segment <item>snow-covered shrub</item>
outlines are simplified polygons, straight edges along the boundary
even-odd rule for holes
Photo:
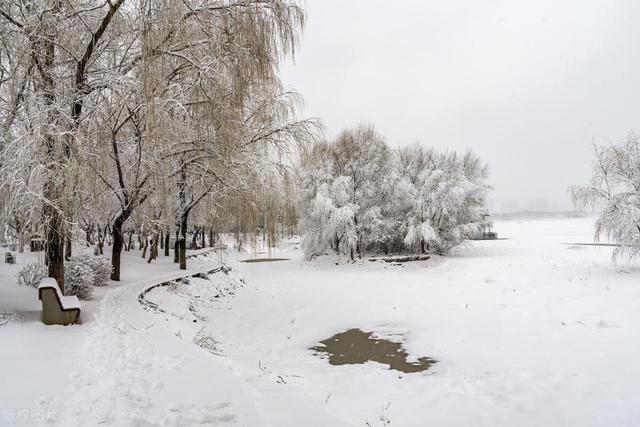
[[[40,264],[27,264],[18,272],[17,276],[18,284],[22,286],[29,286],[34,288],[38,287],[40,280],[48,275],[48,271],[47,266]]]
[[[104,286],[110,277],[111,267],[109,261],[103,258],[84,256],[73,257],[72,259],[65,263],[65,280],[64,291],[65,295],[75,295],[82,299],[87,299],[92,295],[94,286]],[[29,264],[20,270],[17,276],[19,286],[20,285],[37,288],[41,279],[48,276],[48,270],[46,266],[41,264]]]
[[[94,286],[104,286],[109,279],[112,271],[112,267],[111,263],[108,259],[101,257],[97,257],[83,257],[91,268],[93,272],[94,276]]]
[[[81,299],[89,299],[93,293],[95,280],[94,272],[86,257],[74,257],[65,264],[65,275],[64,294],[67,295],[74,295]]]
[[[73,258],[67,263],[75,266],[82,264],[92,272],[93,282],[91,283],[95,286],[104,286],[110,278],[111,270],[112,270],[111,263],[106,258],[91,256],[78,256]]]

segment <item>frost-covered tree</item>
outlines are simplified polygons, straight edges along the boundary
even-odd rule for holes
[[[352,259],[356,253],[361,257],[365,248],[381,244],[385,241],[386,232],[384,210],[391,200],[393,189],[393,173],[390,162],[391,153],[382,136],[371,126],[360,126],[343,132],[331,143],[323,142],[317,143],[302,155],[300,167],[300,184],[301,210],[306,231],[305,236],[305,249],[308,257],[321,253],[329,246],[339,253],[347,253]]]
[[[392,188],[389,181],[392,176],[392,171],[390,161],[391,153],[382,136],[377,132],[373,126],[368,125],[345,131],[338,136],[334,144],[334,171],[341,183],[340,194],[344,194],[350,206],[353,216],[353,233],[355,237],[355,249],[360,257],[364,248],[377,243],[381,238],[383,205],[389,202]],[[353,247],[349,254],[353,258]]]
[[[156,256],[159,243],[168,252],[169,229],[178,230],[180,265],[184,269],[188,215],[195,212],[199,221],[207,214],[199,211],[200,201],[218,213],[226,205],[224,198],[256,200],[256,194],[269,194],[271,208],[261,210],[272,230],[277,219],[272,216],[280,196],[265,185],[279,179],[265,179],[257,186],[258,178],[280,174],[288,148],[310,136],[317,128],[318,122],[295,118],[296,94],[283,89],[278,76],[279,61],[295,52],[306,14],[297,0],[208,0],[98,0],[74,1],[46,0],[0,1],[0,189],[7,235],[20,241],[29,228],[44,227],[48,269],[64,289],[64,255],[70,258],[71,241],[77,229],[87,244],[97,243],[101,254],[105,243],[112,241],[112,279],[120,280],[120,252],[129,248],[133,233],[151,240],[150,260]],[[204,224],[196,224],[194,236],[204,237]],[[258,203],[235,212],[256,212]]]
[[[2,116],[1,149],[12,143],[31,150],[19,150],[25,155],[13,160],[16,166],[36,160],[38,179],[21,181],[28,186],[13,189],[19,193],[32,195],[41,204],[43,225],[45,229],[48,274],[56,279],[64,290],[64,238],[69,235],[70,205],[73,197],[72,186],[67,172],[74,166],[74,152],[80,140],[80,129],[87,109],[96,93],[108,86],[110,71],[104,69],[101,59],[111,54],[120,41],[115,22],[124,0],[104,2],[90,1],[81,3],[52,0],[26,0],[17,2],[3,1],[0,17],[0,40],[2,44],[0,67],[2,78],[0,109]]]
[[[145,116],[154,126],[149,128],[151,138],[170,140],[164,156],[169,165],[168,176],[174,183],[176,226],[179,232],[176,247],[180,268],[186,269],[186,249],[189,218],[201,203],[212,197],[252,190],[253,176],[272,161],[273,153],[282,153],[287,146],[304,138],[317,124],[313,121],[295,119],[296,94],[283,90],[279,80],[278,65],[282,58],[295,52],[298,45],[298,36],[304,23],[304,12],[297,2],[283,0],[230,2],[226,1],[201,2],[197,1],[165,2],[148,0],[149,8],[145,11],[143,37],[148,38],[149,54],[140,60],[147,63],[144,75],[143,93],[147,102],[153,101],[152,109],[146,108]]]
[[[400,178],[398,185],[398,193],[396,198],[399,208],[399,213],[402,217],[400,223],[399,232],[403,233],[403,244],[409,248],[419,248],[423,254],[429,243],[435,239],[436,235],[431,224],[431,216],[430,209],[436,208],[432,202],[434,188],[430,184],[430,170],[435,169],[434,150],[429,150],[417,143],[398,149],[396,153],[396,165]]]
[[[486,183],[488,169],[474,153],[468,152],[461,156],[455,153],[441,152],[416,144],[391,152],[382,139],[371,127],[360,127],[343,133],[333,143],[319,142],[302,154],[299,167],[300,183],[300,209],[305,237],[305,250],[308,258],[324,253],[330,248],[339,253],[349,254],[353,259],[354,250],[360,257],[365,250],[381,252],[400,251],[404,249],[445,253],[476,232],[479,226],[486,196],[490,188]]]
[[[595,228],[595,241],[603,237],[619,245],[613,252],[613,261],[620,259],[631,259],[640,255],[640,138],[632,132],[622,144],[612,144],[595,148],[595,158],[590,185],[570,187],[570,191],[574,204],[579,207],[598,207],[600,211]]]
[[[405,180],[412,203],[406,216],[407,232],[404,238],[405,245],[409,247],[419,247],[422,252],[431,248],[440,253],[445,253],[478,231],[481,221],[481,212],[485,205],[485,199],[490,187],[485,182],[488,176],[488,169],[474,153],[468,152],[461,156],[456,153],[439,152],[435,150],[426,150],[418,146],[414,146],[399,152],[401,175]]]

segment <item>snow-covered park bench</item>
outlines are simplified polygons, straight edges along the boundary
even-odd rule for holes
[[[42,302],[43,322],[48,325],[66,325],[78,323],[81,309],[79,301],[76,296],[64,296],[61,291],[55,279],[51,278],[43,278],[40,282],[38,289],[39,298]]]

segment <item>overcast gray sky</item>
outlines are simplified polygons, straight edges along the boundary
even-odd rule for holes
[[[515,1],[347,0],[306,0],[308,22],[295,64],[285,64],[282,71],[285,84],[301,92],[306,102],[305,115],[323,118],[329,136],[361,122],[372,122],[393,147],[420,140],[425,145],[461,150],[472,148],[490,164],[495,211],[501,211],[509,201],[519,200],[519,208],[526,208],[530,200],[543,199],[560,208],[570,207],[566,192],[568,185],[586,183],[590,175],[593,142],[621,141],[632,129],[640,131],[640,2],[632,0]]]

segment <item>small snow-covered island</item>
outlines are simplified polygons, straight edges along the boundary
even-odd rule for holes
[[[252,427],[597,426],[640,426],[640,143],[639,58],[638,4],[631,2],[485,2],[289,0],[0,0],[0,426],[84,426],[227,426]]]

